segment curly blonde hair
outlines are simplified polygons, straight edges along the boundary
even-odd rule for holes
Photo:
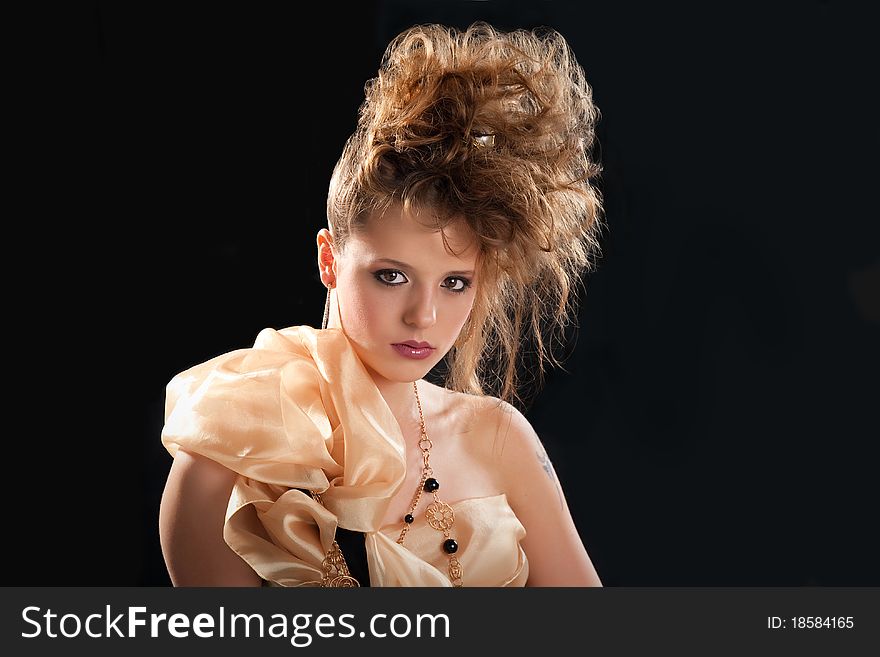
[[[568,325],[576,308],[578,278],[582,271],[594,269],[602,223],[602,196],[590,182],[602,169],[589,155],[599,115],[583,71],[563,36],[554,30],[502,32],[481,21],[463,31],[435,24],[413,26],[393,39],[385,51],[377,77],[367,83],[356,130],[348,140],[331,178],[327,206],[328,220],[336,248],[343,251],[350,235],[396,202],[405,210],[430,206],[438,231],[454,221],[465,221],[479,244],[479,272],[473,311],[447,357],[446,388],[477,395],[493,392],[506,401],[520,399],[517,360],[528,330],[535,343],[539,376],[543,379],[544,360],[560,365],[552,350],[553,331],[545,342],[545,322],[556,331]]]

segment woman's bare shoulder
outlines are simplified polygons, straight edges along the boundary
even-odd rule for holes
[[[540,439],[526,416],[514,406],[508,402],[493,396],[486,395],[474,398],[472,402],[475,420],[475,431],[483,438],[490,442],[492,455],[498,465],[507,464],[526,458],[543,451]]]
[[[470,423],[477,419],[485,420],[485,414],[491,412],[493,408],[502,402],[494,397],[483,395],[476,395],[464,392],[452,390],[441,386],[425,382],[434,397],[434,408],[441,409],[444,416],[451,418],[455,421]]]
[[[496,447],[503,442],[504,435],[510,427],[513,415],[518,412],[513,406],[496,397],[488,395],[477,395],[434,386],[437,399],[442,400],[440,404],[445,410],[444,415],[449,421],[454,433],[474,437],[484,444],[490,444]]]

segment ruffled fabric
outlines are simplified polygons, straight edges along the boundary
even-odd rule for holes
[[[223,532],[225,541],[269,584],[283,586],[318,586],[321,578],[321,563],[334,538],[337,526],[364,533],[371,586],[450,586],[440,533],[427,525],[422,513],[410,527],[404,547],[395,542],[402,525],[379,526],[388,506],[406,477],[405,445],[399,424],[342,330],[296,326],[280,330],[263,329],[252,348],[232,351],[197,365],[175,376],[166,387],[165,423],[160,440],[173,457],[180,447],[215,460],[238,474],[228,504]],[[526,532],[502,495],[452,502],[464,586],[525,586],[529,564],[520,544]],[[323,506],[297,488],[321,492]],[[241,511],[251,504],[260,524]]]

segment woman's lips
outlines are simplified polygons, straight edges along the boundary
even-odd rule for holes
[[[434,349],[430,347],[414,348],[404,344],[393,344],[392,347],[402,356],[412,359],[423,359],[429,356],[433,353]]]

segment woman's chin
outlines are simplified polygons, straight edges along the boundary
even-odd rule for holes
[[[377,376],[386,381],[393,383],[409,383],[420,380],[430,371],[435,364],[433,359],[426,359],[418,361],[414,360],[408,362],[389,364],[383,362],[383,366],[377,368],[368,366],[368,369],[375,379]]]

